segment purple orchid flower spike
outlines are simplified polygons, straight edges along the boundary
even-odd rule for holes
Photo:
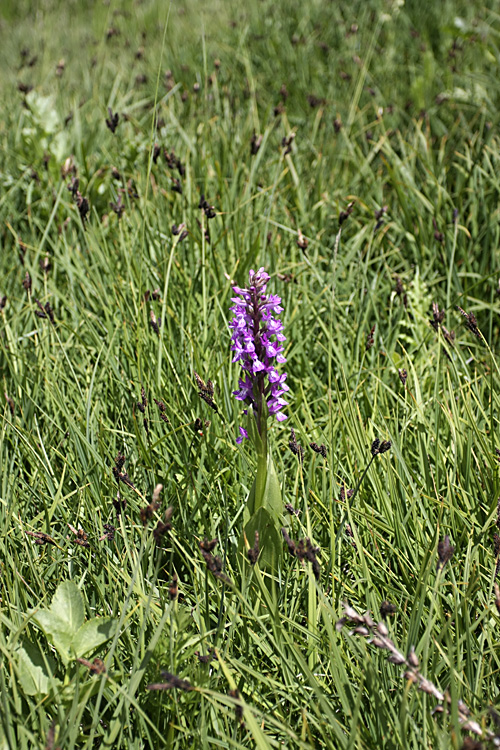
[[[229,324],[232,331],[232,342],[231,349],[234,353],[233,362],[240,362],[243,372],[239,380],[239,389],[233,392],[235,397],[251,407],[255,416],[258,434],[262,437],[268,415],[275,415],[279,423],[287,418],[281,409],[289,403],[281,397],[289,389],[285,382],[287,376],[278,372],[275,364],[283,364],[287,361],[283,355],[284,348],[282,344],[286,339],[282,332],[284,327],[278,316],[283,310],[280,297],[266,293],[267,283],[270,277],[262,267],[255,273],[252,269],[249,274],[249,287],[245,289],[233,287],[234,292],[240,296],[232,298],[234,305],[229,310],[234,314]],[[246,429],[240,427],[240,435],[237,439],[238,444],[249,435]]]
[[[247,499],[243,514],[243,531],[241,544],[253,544],[255,539],[260,540],[259,566],[275,572],[281,558],[282,544],[279,532],[280,522],[283,512],[283,502],[280,484],[272,458],[268,437],[268,419],[273,414],[280,423],[287,418],[282,409],[289,403],[282,397],[289,389],[285,382],[287,375],[278,371],[277,366],[285,363],[283,325],[279,317],[282,310],[280,297],[266,293],[269,276],[261,267],[257,272],[250,270],[248,288],[233,287],[236,297],[232,298],[233,305],[231,309],[233,316],[229,324],[232,331],[232,342],[233,362],[239,362],[242,369],[238,390],[233,392],[236,398],[246,404],[247,426],[239,428],[238,444],[247,437],[255,449],[257,468],[255,479]]]

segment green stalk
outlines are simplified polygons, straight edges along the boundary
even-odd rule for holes
[[[267,421],[263,420],[261,424],[261,431],[259,445],[256,445],[257,455],[257,472],[255,482],[255,489],[254,512],[258,510],[264,503],[264,497],[266,485],[268,469],[268,452],[267,429]]]
[[[264,503],[265,492],[268,468],[268,450],[267,427],[267,417],[261,418],[260,422],[261,430],[259,434],[256,413],[250,408],[248,408],[247,431],[249,438],[255,449],[257,457],[257,473],[247,503],[247,509],[250,516],[254,514]]]

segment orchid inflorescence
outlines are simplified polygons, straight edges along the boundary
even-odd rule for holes
[[[289,389],[285,382],[287,374],[279,374],[274,363],[282,364],[286,362],[282,342],[286,340],[282,332],[284,326],[278,316],[283,310],[280,296],[265,293],[270,276],[261,268],[256,272],[252,270],[249,273],[249,287],[245,289],[233,287],[234,292],[241,297],[232,298],[234,304],[231,310],[233,317],[229,324],[232,330],[232,342],[231,349],[234,353],[233,362],[240,361],[244,374],[239,380],[239,389],[233,392],[235,397],[249,405],[254,413],[259,433],[268,414],[274,414],[279,422],[284,421],[287,417],[281,410],[287,403],[281,395]],[[240,427],[240,435],[236,442],[242,443],[243,438],[248,438],[248,431]]]

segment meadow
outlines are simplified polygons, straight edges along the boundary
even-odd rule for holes
[[[478,750],[500,746],[500,485],[499,246],[500,224],[500,16],[497,3],[456,0],[249,0],[245,3],[190,0],[2,0],[0,21],[0,749],[125,748],[242,748]],[[269,272],[268,291],[281,299],[288,391],[285,421],[269,422],[269,438],[281,492],[278,564],[268,567],[243,534],[245,510],[257,467],[250,440],[237,443],[245,405],[233,397],[241,371],[230,350],[233,286],[247,287],[250,269]]]

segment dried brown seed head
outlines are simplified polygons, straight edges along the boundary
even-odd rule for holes
[[[459,306],[457,308],[461,314],[465,317],[466,321],[465,325],[475,336],[481,339],[482,335],[477,325],[477,321],[473,313],[468,313]]]
[[[104,663],[99,657],[95,657],[92,662],[86,659],[82,658],[78,658],[75,660],[84,666],[86,666],[91,673],[97,675],[101,674],[106,673],[106,668]]]
[[[419,669],[419,660],[415,652],[415,648],[412,646],[410,649],[407,659],[409,665],[415,669]]]
[[[352,213],[354,209],[355,203],[354,201],[351,201],[347,206],[345,210],[341,211],[339,215],[339,226],[340,228],[349,217]]]
[[[169,597],[172,600],[176,599],[178,595],[178,577],[176,573],[174,573],[172,577],[172,581],[168,589]]]
[[[255,565],[259,556],[260,549],[259,548],[259,532],[255,530],[254,546],[247,550],[248,559],[251,565]]]
[[[450,539],[448,535],[445,535],[444,539],[438,543],[438,560],[437,569],[439,570],[440,567],[444,568],[446,564],[453,556],[455,549],[450,543]]]
[[[390,615],[394,615],[397,611],[397,607],[392,603],[387,601],[383,601],[380,606],[380,612],[381,616],[385,619]]]

